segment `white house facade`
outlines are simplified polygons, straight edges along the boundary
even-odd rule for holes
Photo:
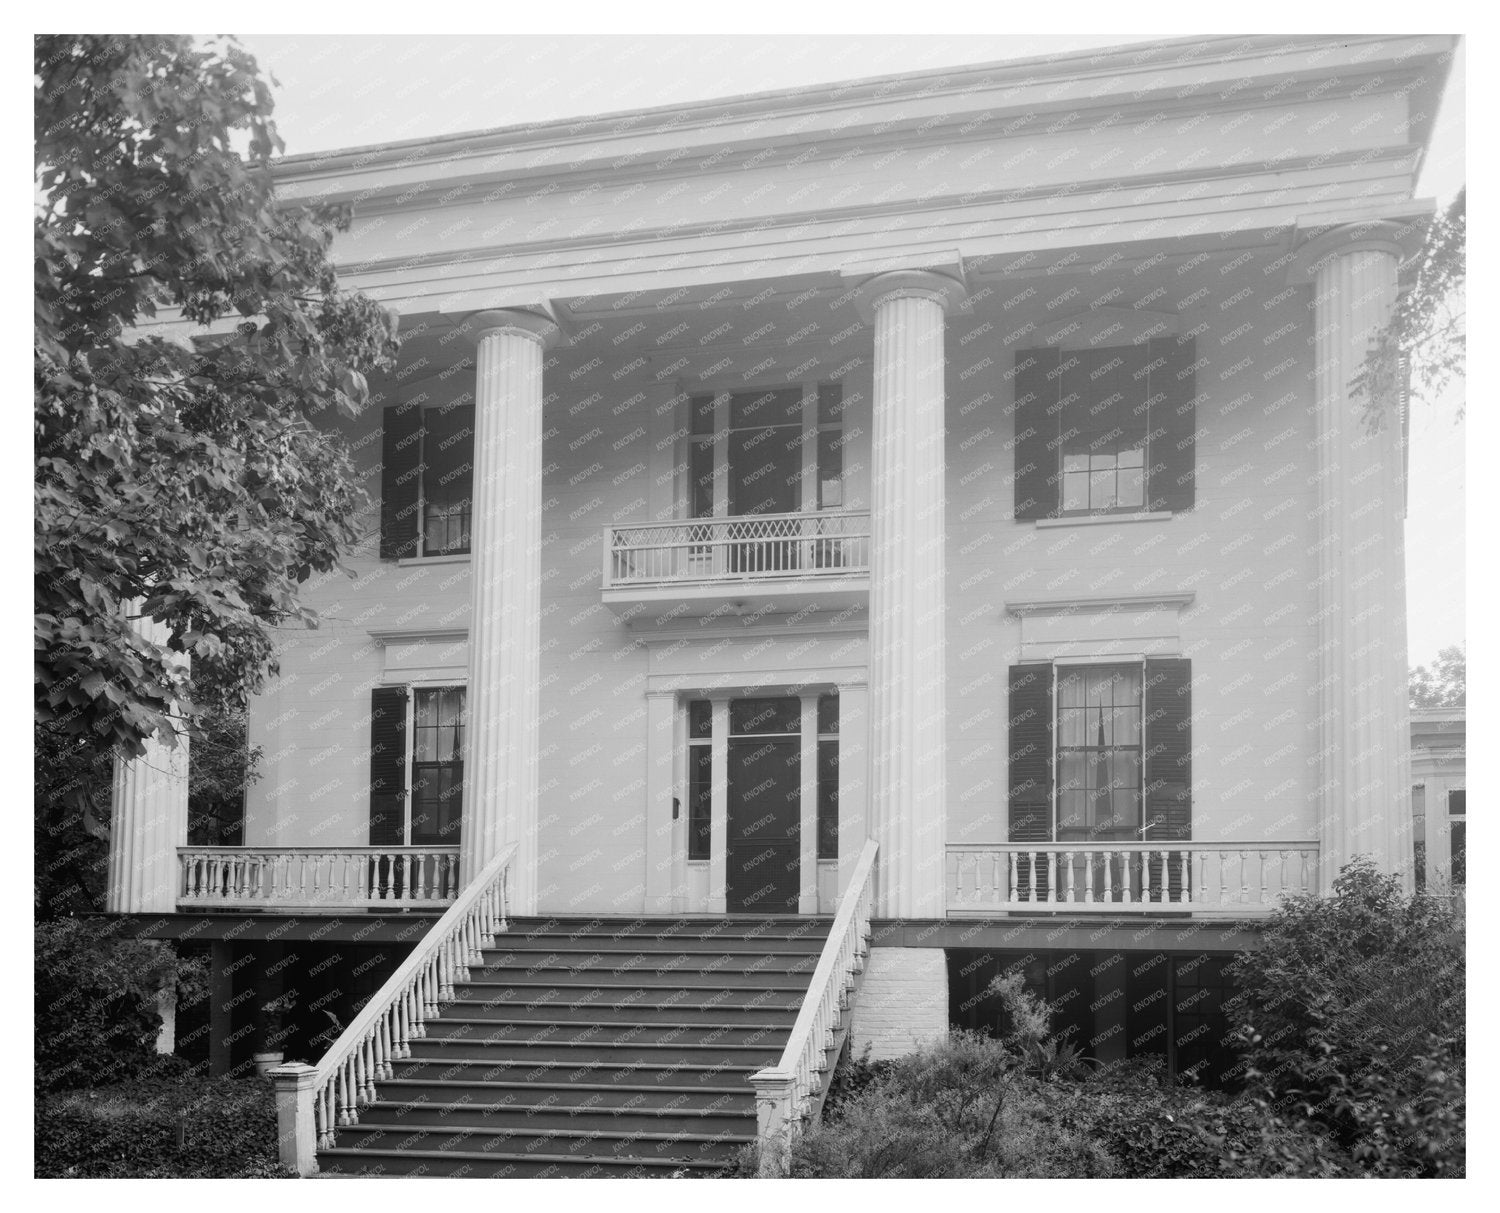
[[[988,977],[1021,966],[1096,1057],[1158,1050],[1179,1070],[1211,1065],[1222,964],[1286,892],[1322,891],[1355,854],[1412,880],[1404,586],[1404,419],[1370,430],[1350,386],[1433,207],[1413,194],[1454,42],[1445,36],[1198,38],[873,80],[284,159],[277,172],[287,202],[352,201],[356,220],[335,248],[342,281],[400,310],[402,357],[358,421],[328,423],[348,440],[371,500],[367,538],[339,570],[303,586],[323,625],[282,634],[280,673],[253,705],[250,740],[266,755],[235,847],[189,845],[181,771],[125,767],[118,778],[110,904],[143,934],[211,941],[221,966],[245,957],[212,1035],[229,1038],[266,989],[348,1000],[348,1026],[280,1075],[301,1167],[540,1174],[525,1158],[628,1174],[713,1161],[814,1111],[844,1040],[892,1056],[956,1023],[983,1026]],[[603,1025],[721,1025],[688,1055],[567,1052],[567,1064],[695,1074],[712,1054],[739,1121],[558,1127],[539,1146],[494,1117],[463,1134],[369,1126],[423,1082],[421,1051],[468,1022],[477,1094],[530,1090],[519,1066],[564,1064],[495,1007],[571,1009],[626,982],[644,965],[661,978],[631,986],[660,1016]],[[783,990],[774,1008],[747,995],[744,1015],[661,991]],[[385,958],[357,973],[362,946]]]

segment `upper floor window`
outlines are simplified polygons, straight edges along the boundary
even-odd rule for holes
[[[841,384],[831,383],[740,392],[694,395],[688,401],[687,511],[690,518],[735,517],[842,508],[843,502],[843,397]]]
[[[1163,337],[1140,344],[1087,350],[1066,350],[1050,347],[1017,352],[1015,368],[1015,518],[1026,519],[1119,512],[1179,512],[1193,507],[1195,483],[1195,402],[1194,341]]]
[[[472,522],[474,413],[472,402],[429,407],[418,401],[386,409],[384,418],[380,555],[386,558],[466,554],[470,551]]]

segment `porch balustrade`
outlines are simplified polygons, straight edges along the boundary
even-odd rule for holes
[[[1301,840],[1263,843],[1199,842],[1150,843],[1082,842],[950,844],[947,850],[947,911],[954,915],[979,915],[1020,910],[1110,914],[1167,912],[1234,917],[1269,916],[1283,896],[1314,892],[1318,883],[1319,844]]]
[[[342,909],[367,907],[396,908],[411,906],[434,907],[450,904],[458,892],[458,847],[426,846],[368,847],[329,848],[213,847],[178,847],[180,874],[178,906],[195,908]]]
[[[677,520],[659,523],[617,524],[604,531],[603,582],[605,589],[658,584],[868,576],[870,558],[870,514],[832,511]]]

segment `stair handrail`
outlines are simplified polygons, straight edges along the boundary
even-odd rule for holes
[[[849,1009],[848,996],[868,952],[873,902],[873,874],[879,843],[869,839],[860,852],[782,1056],[775,1065],[760,1070],[750,1078],[756,1092],[760,1176],[769,1177],[786,1174],[792,1138],[811,1109],[821,1075],[844,1013]]]
[[[508,928],[511,866],[518,846],[512,843],[490,859],[337,1038],[315,1067],[297,1063],[281,1066],[271,1072],[276,1085],[281,1161],[303,1176],[317,1171],[316,1152],[334,1146],[339,1127],[358,1123],[360,1107],[375,1100],[375,1082],[393,1076],[392,1061],[410,1057],[409,1041],[425,1036],[425,1023],[439,1015],[441,1003],[454,999],[454,982],[467,980],[470,965],[482,964],[482,949]]]

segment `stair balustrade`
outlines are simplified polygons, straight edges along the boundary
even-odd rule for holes
[[[1138,843],[1080,842],[950,844],[947,849],[948,913],[974,916],[1015,911],[1064,911],[1070,913],[1183,913],[1211,917],[1258,917],[1272,914],[1282,897],[1317,891],[1319,848],[1317,842],[1297,840],[1256,843],[1183,841]]]
[[[778,1063],[751,1076],[756,1098],[761,1177],[774,1177],[786,1174],[792,1139],[820,1104],[831,1072],[833,1053],[851,1006],[851,994],[868,955],[873,901],[873,873],[879,845],[871,839],[865,843],[840,903],[791,1035]]]
[[[177,902],[183,908],[253,908],[291,910],[421,906],[432,907],[450,904],[458,892],[458,846],[355,847],[178,847],[180,878]]]
[[[286,1065],[271,1071],[277,1087],[278,1125],[281,1162],[303,1176],[317,1171],[316,1151],[333,1147],[339,1127],[359,1123],[359,1108],[375,1100],[375,1082],[392,1076],[392,1061],[410,1056],[409,1041],[425,1036],[425,1023],[439,1016],[441,1005],[453,999],[455,981],[467,980],[470,965],[482,964],[482,950],[508,928],[511,869],[517,847],[513,843],[489,861],[346,1028],[316,1066]]]

